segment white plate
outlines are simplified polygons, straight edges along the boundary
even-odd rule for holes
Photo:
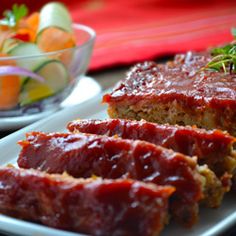
[[[64,108],[75,105],[80,104],[89,99],[90,99],[95,96],[101,92],[101,87],[95,80],[90,77],[85,76],[80,79],[78,83],[70,95],[66,100],[62,102],[61,107],[62,108]],[[10,117],[0,118],[0,131],[11,130],[15,130],[23,127],[48,116],[54,113],[59,109],[55,108],[54,111],[52,108],[50,111],[42,112],[37,114],[24,116],[14,117]]]
[[[19,146],[16,144],[18,140],[23,139],[26,132],[34,130],[48,132],[59,131],[65,131],[66,124],[71,120],[78,118],[84,119],[89,118],[98,118],[102,119],[107,117],[105,105],[101,105],[101,101],[102,95],[98,95],[93,99],[84,103],[83,106],[70,107],[58,112],[51,116],[22,129],[0,140],[0,150],[1,154],[0,159],[0,165],[5,165],[9,163],[16,164],[17,156],[20,150]],[[219,209],[210,209],[200,208],[200,222],[191,229],[184,229],[177,225],[171,222],[166,228],[161,235],[164,236],[172,236],[176,235],[183,236],[215,236],[222,233],[229,228],[236,224],[236,205],[235,196],[232,194],[228,194],[225,198],[222,205]],[[54,229],[37,224],[31,223],[0,215],[0,230],[7,232],[26,236],[30,235],[51,236],[72,236],[77,234]]]

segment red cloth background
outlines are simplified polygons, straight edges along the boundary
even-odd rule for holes
[[[85,24],[94,28],[98,34],[90,68],[92,70],[96,70],[119,65],[130,64],[135,62],[159,57],[189,50],[203,50],[210,46],[221,44],[233,40],[230,31],[231,27],[236,26],[236,0],[199,0],[197,1],[183,0],[88,0],[63,0],[64,4],[67,5],[71,12],[74,21]],[[0,11],[9,7],[14,3],[24,3],[28,5],[32,11],[40,8],[46,1],[39,1],[27,0],[23,1],[1,0]]]

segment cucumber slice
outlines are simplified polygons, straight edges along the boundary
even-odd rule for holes
[[[69,13],[67,9],[63,4],[56,2],[46,4],[41,10],[40,13],[40,21],[39,26],[37,40],[38,38],[38,37],[43,31],[44,30],[50,27],[54,27],[62,29],[63,31],[72,32],[72,21]]]
[[[43,64],[38,68],[34,71],[40,75],[45,78],[45,82],[43,83],[30,79],[25,83],[22,89],[20,96],[20,103],[22,106],[25,105],[30,104],[45,98],[53,95],[59,92],[65,88],[68,85],[69,81],[69,75],[66,68],[65,67],[60,61],[56,60],[51,60]]]
[[[25,56],[23,55],[32,56],[36,56],[37,54],[37,57],[34,57],[26,59],[27,58],[20,59],[16,61],[18,66],[29,70],[34,71],[41,65],[50,60],[50,59],[43,55],[43,53],[38,47],[36,44],[28,43],[21,43],[12,48],[8,53],[11,56]]]
[[[11,38],[6,38],[8,39],[4,40],[1,50],[2,53],[4,53],[8,54],[9,52],[10,51],[15,47],[20,44],[22,43],[19,41],[19,40]]]
[[[45,52],[51,52],[75,47],[76,43],[75,37],[73,33],[72,22],[70,15],[66,7],[60,3],[54,2],[53,3],[49,3],[44,6],[40,12],[40,19],[38,31],[36,37],[36,43],[41,50]]]

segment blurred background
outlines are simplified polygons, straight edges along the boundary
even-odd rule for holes
[[[200,0],[196,1],[182,0],[79,0],[64,0],[63,2],[69,9],[72,15],[74,22],[85,24],[95,29],[97,33],[97,39],[90,67],[90,71],[96,71],[119,66],[130,65],[136,62],[146,60],[152,60],[162,57],[189,50],[203,50],[209,47],[231,41],[233,39],[230,32],[231,27],[236,26],[236,0]],[[1,0],[0,9],[1,14],[4,9],[11,8],[13,3],[23,3],[27,5],[31,11],[37,10],[48,1],[44,0],[37,1],[27,0],[22,1],[18,0]]]

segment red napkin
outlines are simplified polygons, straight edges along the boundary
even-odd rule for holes
[[[236,1],[218,0],[200,0],[196,1],[182,0],[92,0],[88,1],[82,0],[64,0],[63,2],[67,5],[71,12],[74,21],[85,24],[94,28],[97,33],[97,38],[90,69],[95,70],[122,65],[132,64],[139,61],[150,60],[161,56],[173,54],[190,50],[203,50],[209,47],[231,41],[232,37],[230,31],[231,27],[236,26]],[[32,10],[36,9],[47,1],[36,1],[26,0],[22,2],[30,5]],[[1,8],[5,8],[4,4],[9,6],[12,2],[8,0],[1,2]],[[13,2],[20,2],[19,0]]]

